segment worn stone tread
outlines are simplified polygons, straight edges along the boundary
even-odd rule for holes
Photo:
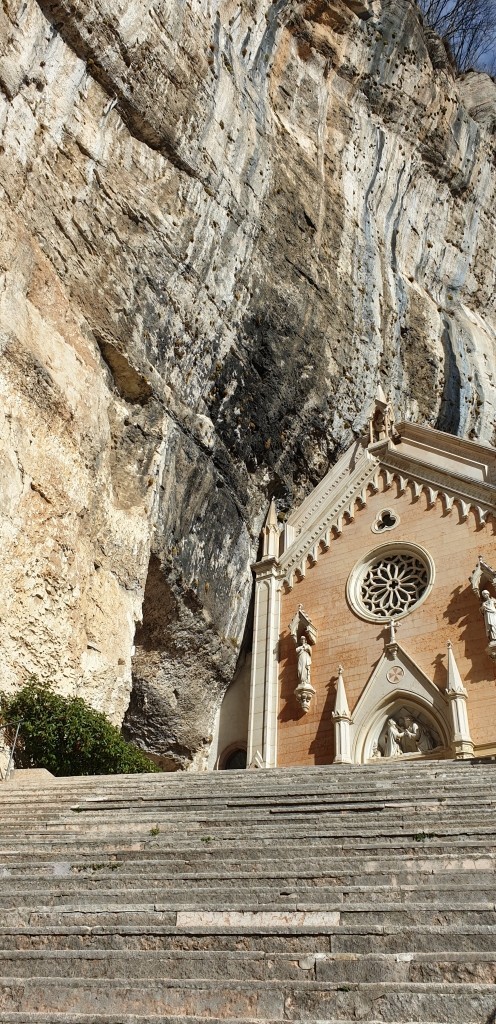
[[[179,1015],[234,1016],[241,1020],[253,1016],[253,1010],[259,1019],[295,1019],[324,1016],[327,1020],[332,1015],[356,1021],[357,1009],[361,1008],[362,1016],[372,1015],[375,1006],[380,1016],[405,1022],[425,1018],[444,1023],[453,1015],[467,1024],[477,1024],[495,1010],[495,989],[493,984],[414,983],[402,982],[401,986],[385,983],[353,983],[339,984],[320,982],[229,981],[223,984],[216,980],[208,982],[201,979],[174,981],[141,979],[138,987],[133,979],[105,979],[105,985],[98,979],[68,979],[46,977],[38,979],[3,978],[0,982],[0,1010],[43,1010],[50,1012],[76,1011],[143,1012],[172,1014],[179,1009]]]
[[[0,786],[0,813],[7,825],[0,842],[0,1024],[89,1024],[218,1021],[309,1021],[411,1024],[485,1024],[496,1009],[496,766],[432,762],[418,765],[301,769],[195,776],[56,780],[41,787]]]
[[[178,1016],[121,1014],[115,1015],[59,1013],[49,1013],[24,1012],[0,1012],[0,1024],[203,1024],[206,1018],[195,1016],[182,1017]],[[321,1019],[305,1017],[306,1024],[350,1024],[342,1019],[332,1018]],[[239,1018],[215,1017],[208,1017],[209,1024],[237,1024]],[[368,1018],[360,1018],[362,1024],[383,1024],[383,1020]],[[259,1024],[259,1018],[243,1018],[245,1024]],[[265,1024],[280,1024],[280,1021],[266,1019]],[[425,1021],[421,1024],[440,1024],[434,1021]],[[400,1024],[393,1021],[389,1024]]]
[[[314,951],[310,941],[301,953],[252,950],[172,950],[166,951],[148,950],[134,951],[95,949],[83,949],[77,952],[48,949],[33,951],[0,951],[0,976],[32,978],[37,977],[65,977],[118,979],[132,977],[136,979],[195,979],[282,980],[357,981],[366,982],[389,981],[424,981],[496,983],[496,952],[477,951],[470,956],[465,952],[423,953],[382,954],[376,953],[351,954]]]

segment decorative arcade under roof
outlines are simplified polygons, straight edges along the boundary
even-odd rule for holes
[[[367,434],[354,444],[281,528],[272,501],[263,532],[263,556],[254,567],[256,586],[248,735],[248,765],[281,766],[428,758],[463,758],[496,754],[496,568],[496,453],[488,447],[410,423],[395,424],[391,406],[380,388],[370,415]]]

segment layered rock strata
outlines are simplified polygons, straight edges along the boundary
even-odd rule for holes
[[[495,190],[494,135],[496,87],[487,76],[469,75],[457,82],[410,0],[291,0],[201,3],[83,0],[6,0],[0,14],[0,182],[1,508],[0,597],[3,685],[12,689],[33,673],[68,693],[80,693],[120,723],[129,705],[127,731],[171,767],[204,764],[216,708],[233,674],[245,634],[259,530],[271,494],[277,497],[281,515],[322,477],[341,449],[361,430],[379,378],[390,388],[398,414],[492,443],[495,428],[494,351]]]

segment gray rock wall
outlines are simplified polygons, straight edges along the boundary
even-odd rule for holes
[[[495,86],[487,76],[469,75],[456,82],[410,0],[291,0],[232,2],[113,0],[6,0],[0,14],[0,189],[1,502],[0,607],[4,687],[15,687],[33,672],[69,693],[80,693],[121,723],[130,699],[133,643],[134,688],[126,721],[127,731],[171,767],[205,764],[215,710],[233,674],[245,632],[252,588],[250,568],[270,494],[278,497],[281,514],[309,491],[362,426],[379,377],[391,391],[399,415],[494,442]]]

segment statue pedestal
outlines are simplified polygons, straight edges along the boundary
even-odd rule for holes
[[[305,714],[309,711],[311,701],[316,692],[311,684],[302,682],[295,689],[294,693],[299,704]]]

